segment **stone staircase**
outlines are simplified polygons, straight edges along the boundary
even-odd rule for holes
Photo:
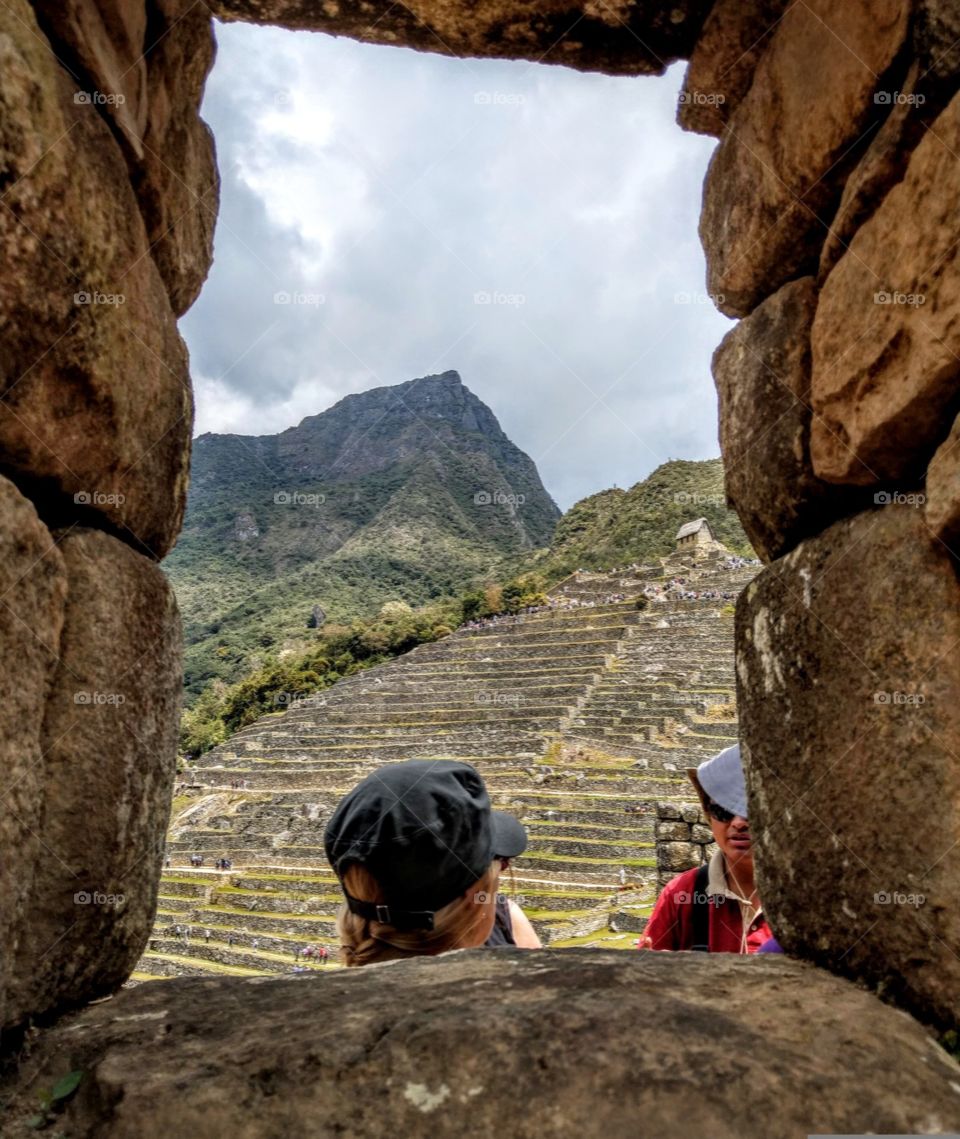
[[[218,972],[257,974],[339,967],[296,955],[295,950],[323,944],[336,956],[334,917],[341,900],[336,881],[323,856],[322,836],[333,806],[360,778],[386,762],[414,758],[463,759],[480,769],[496,807],[514,813],[528,827],[530,843],[505,886],[520,901],[546,944],[632,946],[656,895],[655,803],[691,800],[684,769],[736,740],[731,600],[756,570],[728,569],[717,558],[694,565],[670,557],[659,564],[611,574],[576,575],[554,589],[551,607],[516,621],[462,630],[263,717],[188,768],[184,795],[169,832],[155,928],[135,978]],[[708,599],[639,601],[645,587],[667,585],[680,573],[690,589],[715,591]],[[230,872],[211,869],[221,857],[233,860]],[[203,854],[203,868],[190,867],[190,857]]]

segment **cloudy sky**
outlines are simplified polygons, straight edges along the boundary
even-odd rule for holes
[[[273,433],[330,406],[346,394],[451,369],[492,408],[508,435],[535,459],[547,488],[564,510],[581,497],[611,485],[630,486],[666,459],[717,456],[715,395],[709,372],[710,355],[730,324],[704,297],[704,265],[696,230],[702,179],[715,141],[681,132],[674,120],[682,66],[659,79],[606,77],[522,62],[457,60],[308,33],[220,24],[218,57],[202,109],[216,136],[223,183],[213,269],[198,301],[180,324],[190,349],[197,396],[197,432]]]

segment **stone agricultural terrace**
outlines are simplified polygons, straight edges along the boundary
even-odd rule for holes
[[[457,758],[481,770],[496,807],[516,814],[530,831],[529,851],[515,864],[512,887],[546,944],[631,948],[655,898],[657,886],[657,802],[697,813],[685,769],[737,740],[732,599],[756,572],[756,566],[733,567],[728,553],[720,548],[614,573],[577,573],[552,590],[550,610],[457,632],[258,720],[191,765],[171,824],[153,934],[133,980],[181,974],[288,972],[296,965],[333,969],[294,951],[320,943],[337,956],[333,920],[341,895],[323,853],[322,834],[335,804],[364,774],[388,762],[410,758]],[[646,600],[680,576],[687,591],[729,595],[703,600]],[[690,852],[673,843],[659,852],[681,869],[690,864]],[[213,869],[221,857],[233,861],[230,872]],[[204,868],[190,866],[194,855],[204,856]]]

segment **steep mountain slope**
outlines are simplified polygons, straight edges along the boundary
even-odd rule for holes
[[[296,644],[309,636],[308,623],[317,605],[333,621],[367,613],[385,601],[399,597],[413,604],[460,590],[466,581],[504,557],[546,546],[560,513],[544,489],[534,463],[505,436],[494,415],[452,371],[346,397],[328,410],[273,436],[202,435],[196,440],[186,522],[176,549],[165,562],[183,611],[187,638],[186,679],[188,692],[197,692],[214,675],[229,680],[244,672],[262,650]]]

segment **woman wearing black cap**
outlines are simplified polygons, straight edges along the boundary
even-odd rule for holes
[[[523,826],[508,814],[491,810],[488,794],[479,773],[465,762],[416,760],[388,765],[365,778],[339,803],[325,831],[325,850],[346,896],[337,921],[343,961],[349,966],[485,945],[497,921],[498,944],[540,945],[520,908],[511,903],[508,914],[501,902],[499,922],[496,915],[501,868],[525,849],[527,837]]]

